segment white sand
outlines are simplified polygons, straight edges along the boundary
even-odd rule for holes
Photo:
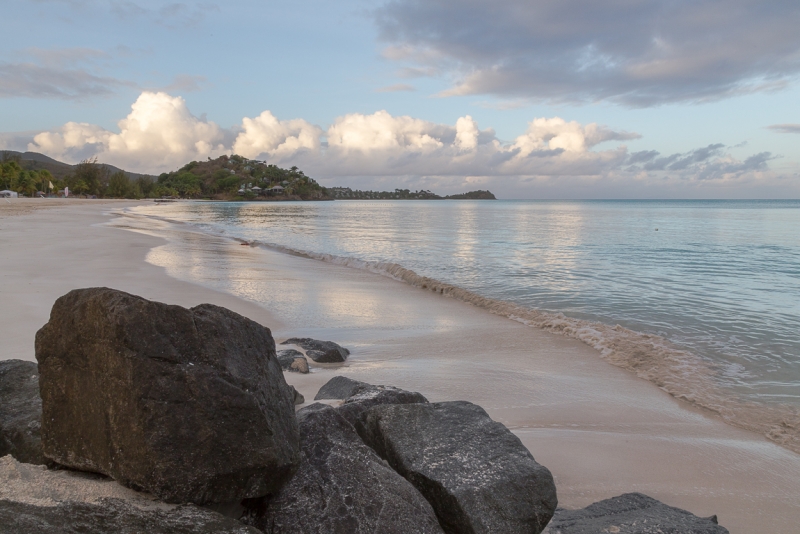
[[[277,340],[303,335],[338,341],[354,350],[345,366],[316,366],[310,375],[286,374],[310,402],[319,387],[337,372],[372,383],[388,384],[423,392],[431,401],[465,399],[477,403],[516,432],[539,462],[555,474],[560,504],[571,509],[629,491],[638,491],[701,515],[719,514],[720,522],[733,533],[795,533],[800,522],[800,456],[749,432],[733,428],[668,396],[655,386],[601,360],[596,351],[579,342],[530,328],[455,301],[368,273],[258,249],[194,233],[172,225],[127,219],[121,224],[168,237],[168,241],[152,236],[93,224],[110,219],[102,212],[121,204],[84,203],[5,218],[0,205],[0,335],[4,341],[0,358],[33,359],[33,334],[46,321],[53,300],[72,288],[105,285],[166,302],[188,305],[207,302],[226,306],[272,328]]]

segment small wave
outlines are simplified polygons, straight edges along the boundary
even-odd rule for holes
[[[601,357],[610,363],[634,373],[639,377],[649,381],[676,398],[715,413],[729,424],[760,433],[775,442],[800,454],[800,414],[795,408],[784,405],[766,405],[745,401],[723,391],[714,380],[716,373],[708,363],[697,355],[675,346],[663,337],[634,331],[620,326],[573,318],[557,313],[528,308],[506,301],[485,297],[463,288],[421,275],[396,263],[372,261],[351,257],[302,250],[278,244],[238,238],[202,227],[202,232],[283,253],[375,273],[447,297],[454,298],[500,316],[543,330],[579,340],[599,351]],[[152,217],[162,221],[179,222],[160,217]]]

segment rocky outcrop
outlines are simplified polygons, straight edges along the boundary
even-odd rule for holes
[[[640,493],[628,493],[592,504],[585,508],[577,510],[558,509],[546,531],[549,534],[591,534],[609,532],[625,534],[727,534],[728,530],[718,525],[715,516],[711,518],[701,518],[681,509],[669,506],[655,499]]]
[[[146,490],[169,502],[216,503],[263,496],[276,490],[292,475],[299,462],[299,436],[292,395],[276,358],[274,341],[269,329],[226,309],[206,304],[190,309],[158,303],[108,288],[75,290],[56,300],[48,323],[36,334],[36,346],[43,409],[42,440],[45,456],[64,466],[106,474],[128,487]]]
[[[370,534],[441,533],[441,529],[429,504],[411,484],[386,465],[370,448],[364,445],[350,424],[331,407],[319,404],[315,404],[297,412],[301,434],[302,461],[297,473],[266,505],[245,520],[267,533]]]
[[[306,374],[309,372],[309,368],[308,363],[304,355],[299,351],[292,349],[286,349],[284,350],[277,351],[277,357],[282,369],[286,371],[295,372]]]
[[[321,363],[340,363],[345,361],[350,354],[349,350],[331,341],[321,341],[308,338],[290,338],[281,344],[292,344],[302,347],[306,352],[307,356],[316,362]]]
[[[314,399],[315,400],[343,400],[373,386],[367,383],[351,379],[341,375],[336,375],[320,388]]]
[[[9,454],[21,462],[33,464],[43,464],[48,463],[43,454],[40,434],[42,406],[39,390],[39,375],[37,363],[19,360],[2,360],[0,364],[0,457]]]
[[[519,439],[500,423],[492,421],[482,408],[468,402],[450,402],[375,406],[368,411],[366,426],[368,442],[399,473],[412,483],[432,505],[445,532],[453,533],[540,533],[552,516],[557,504],[556,492],[552,476],[546,468],[538,464]]]
[[[143,510],[116,499],[104,499],[97,503],[71,502],[60,503],[55,506],[41,506],[4,500],[0,500],[0,533],[29,534],[53,533],[58,534],[112,533],[123,534],[259,534],[258,530],[217,513],[191,505],[183,505],[167,511],[157,509]]]

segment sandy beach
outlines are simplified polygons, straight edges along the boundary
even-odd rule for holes
[[[317,365],[309,375],[287,373],[286,378],[310,401],[320,386],[338,373],[371,383],[393,385],[423,393],[431,401],[464,399],[482,405],[493,418],[512,428],[539,461],[554,473],[561,507],[576,508],[625,492],[638,491],[701,516],[718,515],[721,524],[734,533],[796,533],[800,515],[800,456],[753,433],[735,428],[666,394],[655,386],[603,361],[596,350],[582,343],[504,319],[469,305],[366,272],[287,255],[192,231],[189,227],[119,213],[137,202],[14,199],[0,202],[0,333],[3,339],[1,359],[34,360],[34,333],[46,322],[54,300],[75,287],[107,286],[164,302],[186,306],[209,302],[231,309],[271,328],[277,342],[296,335],[336,341],[350,348],[353,355],[343,366]]]

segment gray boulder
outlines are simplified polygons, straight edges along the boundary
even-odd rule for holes
[[[318,534],[371,534],[442,533],[441,529],[430,505],[412,485],[388,466],[368,447],[364,445],[350,424],[329,406],[314,404],[297,412],[301,434],[302,461],[296,475],[261,509],[242,519],[267,533],[303,534],[312,532]]]
[[[292,392],[293,400],[294,405],[299,405],[305,403],[305,399],[303,395],[298,391],[297,391],[295,387],[290,385],[289,387],[290,387]]]
[[[268,329],[227,309],[206,304],[190,309],[155,302],[108,288],[74,290],[56,301],[48,323],[36,334],[36,355],[39,365],[43,414],[42,439],[45,456],[67,467],[105,474],[133,489],[145,490],[168,502],[219,503],[259,497],[275,491],[292,475],[299,462],[299,432],[295,418],[293,396],[276,358],[274,341]]]
[[[622,534],[727,534],[728,530],[718,525],[715,516],[708,518],[701,518],[681,509],[672,507],[641,493],[628,493],[592,504],[585,508],[577,510],[558,509],[546,531],[549,534],[591,534],[611,532]]]
[[[302,347],[306,352],[307,356],[316,362],[321,363],[337,363],[344,362],[350,353],[349,350],[333,342],[316,340],[309,338],[290,338],[281,344],[292,344]]]
[[[367,412],[366,431],[368,443],[399,473],[412,483],[432,505],[445,533],[540,533],[551,518],[557,505],[556,490],[551,473],[537,462],[517,437],[502,424],[492,421],[482,408],[468,402],[449,402],[374,406]]]
[[[143,510],[118,499],[104,499],[97,503],[69,502],[60,503],[54,506],[39,506],[0,499],[0,534],[75,534],[98,533],[134,534],[259,534],[258,530],[217,513],[191,505],[183,505],[170,510],[149,509]]]
[[[314,400],[343,400],[364,390],[374,387],[370,384],[363,382],[351,379],[345,376],[337,375],[324,384],[319,390]]]
[[[0,457],[10,454],[20,462],[32,464],[48,464],[43,454],[40,433],[41,424],[42,404],[39,392],[39,375],[37,363],[19,360],[2,360],[0,364]]]
[[[308,363],[304,355],[299,351],[292,349],[286,349],[284,350],[277,351],[277,357],[282,369],[286,371],[295,372],[306,374],[309,372],[309,368]]]
[[[367,432],[365,427],[368,410],[377,405],[401,404],[428,403],[428,401],[421,393],[411,392],[390,386],[377,385],[359,389],[357,393],[347,397],[343,404],[336,408],[337,412],[345,418],[356,430],[360,436],[367,440]]]

